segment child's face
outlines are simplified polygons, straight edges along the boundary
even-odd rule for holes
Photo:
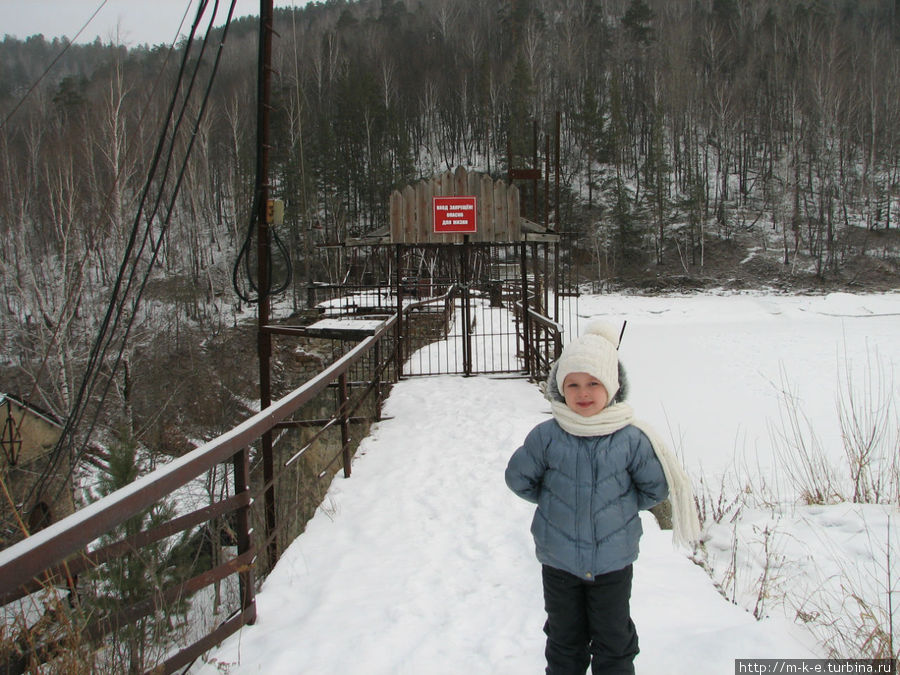
[[[566,405],[581,416],[592,416],[602,411],[608,403],[608,393],[604,385],[598,380],[587,373],[575,372],[567,375],[563,382],[563,393]]]

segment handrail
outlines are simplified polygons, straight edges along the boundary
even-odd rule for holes
[[[396,313],[383,322],[372,335],[363,340],[338,360],[298,388],[227,432],[137,480],[0,552],[0,598],[32,579],[35,570],[43,570],[79,551],[103,534],[166,496],[197,476],[223,462],[284,420],[326,388],[330,382],[346,372],[370,350],[379,339],[393,327],[398,318]],[[454,284],[445,294],[411,303],[405,308],[405,312],[445,300],[458,288]]]
[[[528,346],[526,350],[526,368],[531,377],[537,380],[542,380],[548,375],[552,364],[560,355],[563,347],[562,338],[564,327],[550,318],[531,308],[523,305],[523,301],[519,300],[513,303],[517,314],[523,314],[523,306],[528,320],[518,322],[519,338]]]
[[[565,330],[563,325],[529,307],[526,312],[534,319],[552,329],[561,336]],[[516,301],[515,304],[517,308],[521,312],[522,305],[522,301]]]
[[[153,472],[120,489],[0,552],[0,597],[31,580],[36,570],[43,570],[79,551],[103,534],[166,496],[202,473],[227,460],[239,450],[247,446],[297,410],[358,361],[393,325],[397,318],[394,314],[375,333],[358,344],[340,359],[292,392],[225,433]]]
[[[41,579],[56,579],[73,589],[75,576],[124,552],[235,511],[241,524],[235,528],[238,538],[238,556],[179,585],[160,590],[159,598],[192,593],[215,578],[238,573],[241,586],[241,607],[227,621],[154,668],[154,672],[174,672],[175,665],[185,663],[231,632],[255,619],[252,574],[259,564],[256,553],[265,549],[265,541],[250,542],[246,512],[252,502],[248,477],[249,447],[267,431],[297,423],[289,418],[337,382],[340,399],[332,418],[320,421],[331,427],[341,426],[341,449],[328,464],[328,468],[343,457],[346,476],[350,456],[348,425],[362,401],[376,391],[376,418],[380,409],[380,381],[388,365],[379,356],[382,339],[397,339],[395,379],[402,373],[402,353],[410,332],[401,329],[412,313],[426,306],[445,303],[445,314],[462,288],[454,283],[441,295],[417,300],[404,305],[401,311],[386,318],[375,330],[336,361],[296,389],[218,437],[19,542],[0,551],[0,603],[8,603],[41,588]],[[132,537],[88,551],[88,545],[208,471],[225,462],[234,462],[235,494]],[[526,306],[528,331],[520,336],[530,345],[527,369],[534,377],[561,348],[562,326]],[[348,372],[373,350],[375,366],[360,398],[352,401],[348,396]],[[145,606],[154,608],[158,599],[141,602],[86,625],[86,636],[109,632],[117,617],[128,622]],[[314,436],[298,454],[302,454],[318,436]],[[523,304],[516,303],[519,315]]]
[[[405,313],[429,304],[437,304],[448,299],[458,292],[460,287],[458,283],[454,283],[449,286],[446,292],[441,295],[427,298],[409,303],[404,309]]]

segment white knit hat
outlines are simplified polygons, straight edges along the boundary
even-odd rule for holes
[[[600,321],[588,324],[583,335],[573,340],[565,346],[557,362],[556,383],[560,394],[564,391],[563,384],[566,376],[571,373],[584,372],[599,380],[607,390],[609,401],[614,398],[619,389],[618,364],[618,334],[610,324]]]

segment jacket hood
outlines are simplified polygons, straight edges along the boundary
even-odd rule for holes
[[[556,376],[559,364],[558,361],[552,364],[547,380],[544,384],[544,391],[545,395],[549,400],[564,403],[565,399],[558,387],[556,380]],[[620,360],[618,361],[618,368],[619,390],[607,406],[626,401],[629,388],[629,384],[626,372]]]

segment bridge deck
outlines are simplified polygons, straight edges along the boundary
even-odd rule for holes
[[[293,674],[514,674],[543,672],[543,620],[539,566],[534,557],[529,530],[532,507],[508,492],[502,476],[508,457],[534,424],[547,418],[550,409],[534,385],[522,380],[444,376],[406,380],[396,385],[384,411],[389,418],[376,426],[360,448],[351,479],[336,478],[317,516],[283,556],[258,596],[259,621],[228,640],[191,672]],[[659,531],[649,516],[635,575],[633,614],[642,640],[637,671],[698,674],[732,672],[735,658],[750,656],[804,657],[791,627],[776,621],[760,621],[720,597],[707,575],[671,546],[668,533]]]

